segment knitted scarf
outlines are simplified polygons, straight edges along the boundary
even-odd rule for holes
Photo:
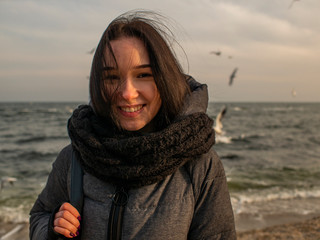
[[[167,176],[173,173],[181,166],[187,162],[209,151],[215,140],[214,131],[212,127],[214,121],[204,113],[195,113],[187,116],[171,124],[162,130],[144,135],[138,134],[115,133],[114,128],[109,126],[96,116],[92,108],[88,105],[80,105],[73,113],[68,122],[68,130],[72,145],[85,171],[95,176],[99,179],[108,182],[129,187],[137,187],[151,184],[162,180]]]

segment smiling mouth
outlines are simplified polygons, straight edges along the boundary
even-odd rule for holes
[[[143,105],[137,105],[139,106],[131,107],[120,107],[121,110],[128,113],[136,112],[142,109],[143,107]]]

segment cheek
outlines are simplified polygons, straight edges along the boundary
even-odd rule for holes
[[[155,89],[152,95],[152,103],[151,103],[156,112],[158,112],[159,108],[160,109],[162,101],[160,95],[160,94],[157,89]]]
[[[153,83],[155,82],[151,83],[146,86],[145,87],[145,94],[147,94],[149,99],[152,101],[156,101],[156,100],[160,99],[160,94],[155,83]]]

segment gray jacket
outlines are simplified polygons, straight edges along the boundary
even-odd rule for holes
[[[211,150],[210,152],[202,156],[200,160],[192,162],[183,167],[160,183],[129,190],[129,199],[124,213],[123,232],[122,239],[216,239],[236,239],[233,215],[225,175],[222,164],[215,152]],[[31,212],[30,225],[30,233],[31,239],[47,239],[48,225],[50,215],[56,207],[69,200],[70,190],[70,163],[72,150],[70,145],[62,150],[54,164],[45,188],[39,196]],[[81,224],[82,230],[82,239],[106,239],[108,220],[113,195],[115,191],[115,187],[99,180],[91,175],[84,173],[84,203],[82,216],[83,220]]]
[[[236,239],[233,213],[224,170],[221,162],[215,151],[211,149],[208,153],[178,169],[175,173],[166,177],[163,181],[136,189],[130,189],[128,193],[129,197],[124,214],[122,233],[122,240],[133,239],[155,239],[175,240],[192,239]],[[30,213],[30,239],[44,240],[48,238],[48,227],[50,216],[62,203],[70,201],[70,166],[72,155],[72,149],[70,145],[62,150],[54,163],[45,188],[39,196]],[[84,200],[81,227],[81,239],[88,239],[93,240],[106,239],[108,227],[108,219],[113,197],[115,190],[115,186],[104,182],[89,174],[84,172],[83,182]],[[191,82],[200,91],[196,93],[198,101],[189,101],[189,105],[196,104],[198,109],[201,103],[206,110],[206,104],[198,99],[207,96],[202,94],[206,86]],[[191,113],[189,107],[185,114]]]

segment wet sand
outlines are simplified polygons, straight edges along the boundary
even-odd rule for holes
[[[265,228],[261,230],[252,230],[238,233],[238,240],[320,240],[320,217],[316,217],[311,219],[300,222],[278,225],[270,227]]]
[[[0,240],[28,240],[29,238],[29,224],[24,222],[25,223],[6,223],[0,222]]]
[[[282,224],[265,228],[260,230],[251,230],[242,232],[238,232],[238,240],[320,240],[320,217],[314,217],[314,218],[306,220],[302,222],[298,222],[287,224]],[[29,228],[28,223],[0,223],[0,240],[25,240],[29,239]],[[9,232],[17,226],[21,226],[21,229],[12,235],[4,238],[3,237]]]

